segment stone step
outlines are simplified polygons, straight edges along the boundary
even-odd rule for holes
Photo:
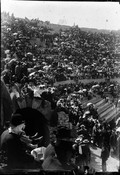
[[[98,110],[98,114],[100,115],[104,112],[111,107],[112,107],[112,104],[107,103],[107,105],[104,105],[102,109]]]
[[[111,116],[115,114],[116,111],[115,108],[111,108],[111,109],[108,113],[103,116],[102,117],[103,120],[107,120],[106,119],[111,117]]]
[[[120,111],[117,112],[117,113],[110,118],[105,121],[108,122],[108,123],[113,120],[115,119],[115,120],[119,119],[117,118],[120,117]]]
[[[91,103],[96,104],[101,101],[101,98],[99,97],[97,98],[96,98],[92,100],[91,99]]]
[[[115,107],[114,110],[107,116],[105,118],[106,121],[110,119],[115,115],[117,114],[117,111]]]
[[[87,108],[87,104],[90,103],[96,104],[97,102],[101,101],[101,100],[100,96],[99,98],[96,98],[96,97],[88,101],[87,99],[87,101],[83,103],[83,108]]]
[[[101,100],[94,105],[98,108],[101,106],[105,104],[105,99],[103,99]]]
[[[98,113],[100,111],[108,105],[108,103],[102,103],[98,108]]]
[[[112,112],[113,108],[114,110],[114,105],[113,107],[110,107],[102,113],[100,114],[100,118],[102,118],[106,116],[107,114],[108,116],[108,113]]]

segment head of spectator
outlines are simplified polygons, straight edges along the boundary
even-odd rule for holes
[[[26,102],[27,107],[32,107],[32,103],[34,95],[34,91],[31,89],[33,88],[27,87],[26,88],[25,96]]]
[[[83,118],[87,119],[86,118],[90,117],[90,111],[85,111],[83,117]]]
[[[89,173],[89,167],[88,166],[84,166],[84,175],[88,175]]]
[[[85,125],[82,124],[80,127],[81,130],[85,130],[86,129]]]
[[[20,134],[22,133],[25,128],[25,120],[24,122],[23,118],[21,114],[19,114],[15,113],[17,114],[12,114],[10,123],[12,132],[14,132],[14,133],[19,135]]]
[[[51,116],[51,111],[52,113],[51,107],[51,103],[48,101],[40,97],[34,97],[32,103],[32,108],[36,109],[44,115],[48,122],[49,120],[50,122]]]
[[[46,149],[45,154],[45,158],[43,163],[42,166],[44,170],[72,170],[77,167],[70,162],[70,161],[74,153],[74,148],[73,146],[75,142],[74,139],[71,134],[71,130],[64,126],[59,126],[57,127],[56,136],[56,140],[52,145],[50,144]]]
[[[94,109],[94,107],[93,103],[88,103],[87,106],[90,111],[93,109]]]

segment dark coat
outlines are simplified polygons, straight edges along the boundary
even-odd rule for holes
[[[102,147],[101,156],[103,163],[105,160],[106,162],[109,156],[109,151],[107,147],[103,148]]]
[[[8,167],[13,168],[21,168],[25,167],[30,164],[32,165],[34,161],[34,159],[31,155],[26,153],[26,148],[27,150],[26,144],[24,143],[20,140],[20,136],[13,133],[9,133],[9,132],[10,131],[6,130],[2,133],[1,138],[1,148],[6,154],[7,159],[7,163]]]
[[[47,121],[43,115],[38,110],[28,107],[27,108],[17,109],[16,113],[20,113],[22,115],[26,125],[25,130],[26,135],[32,136],[36,134],[38,131],[38,137],[43,136],[43,140],[41,144],[43,144],[40,146],[44,146],[46,147],[50,142],[49,129]]]
[[[12,112],[13,112],[12,103],[10,95],[4,82],[1,80],[1,94],[0,92],[1,96],[1,108],[0,123],[0,131],[4,126],[6,121],[10,121]]]
[[[47,170],[60,171],[70,170],[71,171],[73,170],[77,172],[77,167],[73,164],[72,163],[68,164],[68,162],[62,161],[59,159],[56,153],[55,149],[55,145],[49,144],[47,148],[46,149],[44,157],[44,160],[42,166],[43,170]]]

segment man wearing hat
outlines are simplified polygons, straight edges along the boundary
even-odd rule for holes
[[[98,111],[97,110],[94,105],[95,104],[89,103],[88,102],[87,106],[91,116],[93,116],[94,119],[98,119],[99,117]]]
[[[45,170],[54,170],[59,171],[64,170],[62,171],[69,170],[73,170],[77,171],[77,167],[74,164],[70,163],[70,159],[72,158],[73,154],[73,148],[74,140],[71,135],[71,130],[64,126],[65,127],[61,126],[60,125],[57,129],[56,136],[56,142],[54,143],[49,144],[45,151],[43,165],[42,163],[42,168]]]
[[[21,134],[25,128],[25,123],[21,114],[17,114],[17,113],[12,115],[10,124],[11,124],[9,128],[2,133],[1,138],[1,150],[3,150],[7,159],[7,164],[8,168],[12,169],[17,168],[25,168],[34,167],[35,162],[34,157],[27,153],[27,147],[26,143],[22,142],[20,138],[21,138]]]

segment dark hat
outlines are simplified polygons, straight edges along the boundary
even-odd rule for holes
[[[68,128],[64,126],[58,126],[57,129],[56,134],[56,138],[60,140],[72,142],[75,142],[75,140],[72,136],[71,130]]]
[[[11,125],[16,126],[20,125],[21,124],[26,122],[23,120],[23,116],[20,114],[15,113],[17,114],[12,114],[11,119]]]
[[[84,166],[84,170],[89,170],[89,166]]]

